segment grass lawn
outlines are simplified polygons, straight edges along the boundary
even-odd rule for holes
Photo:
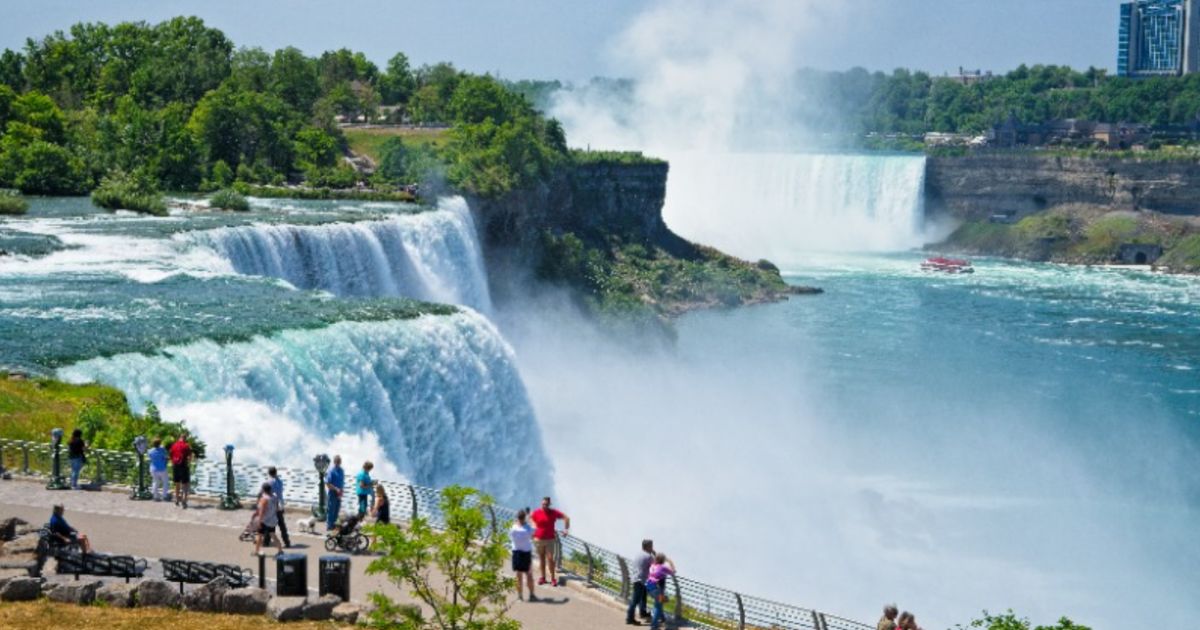
[[[285,628],[299,630],[329,630],[345,626],[331,622],[290,622],[283,625],[264,616],[245,616],[188,612],[164,609],[120,609],[107,607],[52,603],[46,599],[34,602],[0,604],[0,628],[37,628],[41,630],[59,629],[104,628],[143,630],[150,628],[203,628],[207,630],[248,630],[264,628]]]
[[[39,441],[47,441],[50,429],[57,427],[69,431],[76,425],[81,410],[89,408],[99,413],[107,425],[114,426],[124,425],[133,421],[123,393],[115,388],[96,384],[74,385],[47,379],[29,379],[13,380],[0,372],[0,437]]]
[[[448,139],[448,128],[374,127],[370,128],[341,128],[352,151],[357,154],[368,156],[377,163],[380,159],[380,150],[384,142],[391,137],[400,137],[406,144],[419,145],[428,145],[439,148],[445,145]]]

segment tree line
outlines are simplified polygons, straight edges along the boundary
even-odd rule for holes
[[[544,118],[525,100],[490,77],[466,73],[445,62],[413,68],[404,53],[396,53],[382,69],[361,53],[344,48],[310,57],[292,46],[269,53],[259,48],[238,48],[221,32],[195,17],[178,17],[159,23],[81,23],[39,39],[28,39],[23,49],[0,52],[0,186],[38,194],[79,194],[92,189],[108,176],[120,176],[156,189],[185,191],[217,189],[238,181],[255,184],[306,183],[319,186],[355,184],[360,177],[340,159],[347,145],[336,121],[375,120],[384,106],[394,121],[452,124],[451,141],[435,155],[420,155],[423,149],[389,143],[396,156],[375,183],[406,185],[433,161],[452,184],[479,194],[499,194],[542,174],[566,157],[565,139],[558,123]]]

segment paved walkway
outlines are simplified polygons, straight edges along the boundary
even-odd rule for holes
[[[42,481],[0,481],[0,519],[15,515],[37,526],[48,521],[52,504],[61,502],[65,505],[67,521],[89,536],[95,549],[100,552],[121,553],[150,558],[172,557],[240,565],[258,573],[257,558],[252,556],[253,544],[238,542],[238,535],[250,518],[250,510],[226,511],[216,509],[215,504],[196,498],[185,511],[168,502],[130,501],[125,493],[89,491],[47,491]],[[514,593],[510,598],[510,616],[531,629],[563,629],[596,630],[624,628],[623,611],[615,601],[578,583],[565,586],[539,588],[539,603],[517,601]],[[369,576],[364,573],[371,556],[353,556],[351,563],[351,596],[354,601],[366,601],[368,592],[380,591],[399,601],[410,602],[411,598],[380,576]],[[320,555],[326,554],[322,536],[298,533],[293,525],[299,514],[289,517],[289,532],[296,548],[288,550],[308,555],[308,586],[315,592],[318,582],[317,564]],[[274,577],[274,559],[267,557],[267,577]]]

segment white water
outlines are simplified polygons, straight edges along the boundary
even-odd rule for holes
[[[280,278],[301,289],[325,289],[339,296],[402,296],[433,302],[459,304],[487,312],[491,306],[482,254],[469,208],[461,197],[439,199],[438,211],[398,216],[384,220],[314,225],[261,224],[188,233],[186,239],[209,246],[228,261],[238,273]]]
[[[781,153],[682,153],[671,155],[664,218],[670,227],[683,236],[750,260],[765,258],[786,266],[800,252],[823,251],[898,251],[922,245],[924,238],[923,214],[924,156]]]
[[[552,470],[542,447],[539,430],[509,347],[489,321],[472,311],[450,316],[425,316],[412,320],[376,322],[343,322],[315,330],[294,330],[227,345],[206,341],[168,348],[154,355],[130,354],[87,360],[59,370],[59,377],[72,382],[100,381],[123,389],[135,410],[152,401],[169,411],[183,409],[190,415],[176,418],[203,427],[259,421],[255,415],[237,412],[246,403],[257,403],[298,424],[323,443],[342,433],[370,442],[377,439],[390,465],[415,482],[436,487],[467,481],[512,504],[524,503],[552,488]],[[241,427],[233,435],[259,434],[255,449],[278,457],[271,463],[303,467],[314,453],[289,450],[297,442],[270,429],[277,423],[265,417],[260,427]],[[210,434],[216,440],[230,434],[224,431]]]

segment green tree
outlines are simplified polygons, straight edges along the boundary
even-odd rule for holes
[[[0,55],[0,84],[5,84],[18,91],[23,91],[25,83],[23,73],[24,61],[24,57],[19,53],[10,49],[5,49]]]
[[[386,105],[406,104],[411,97],[416,87],[416,81],[409,63],[407,56],[402,53],[397,53],[388,61],[386,70],[380,78],[380,90],[382,102]]]
[[[338,144],[337,139],[323,129],[312,127],[305,127],[296,134],[295,145],[295,157],[297,166],[302,169],[333,167],[336,163],[338,156]]]
[[[1077,624],[1065,617],[1060,618],[1057,624],[1050,626],[1039,625],[1034,628],[1029,619],[1016,616],[1010,608],[1005,614],[993,615],[987,611],[983,611],[983,617],[971,621],[965,626],[959,624],[954,627],[958,630],[965,630],[973,628],[984,630],[1032,630],[1072,630],[1092,630],[1087,626]]]
[[[272,78],[271,69],[272,57],[259,47],[247,48],[243,47],[238,49],[232,56],[230,62],[230,74],[227,80],[237,91],[251,91],[262,92],[267,91],[271,84]]]
[[[307,113],[311,111],[314,103],[319,96],[320,90],[315,63],[295,47],[288,47],[276,51],[271,62],[271,70],[270,90],[295,110],[302,113]]]
[[[459,82],[448,104],[448,111],[454,123],[479,123],[489,119],[498,124],[504,123],[510,119],[510,112],[518,108],[514,100],[521,98],[511,93],[495,80],[486,76],[469,76]]]
[[[491,498],[469,488],[453,486],[442,490],[440,505],[445,521],[445,528],[439,531],[424,517],[418,517],[403,527],[388,525],[374,525],[370,532],[376,537],[372,548],[383,554],[368,565],[367,574],[382,574],[401,587],[406,588],[431,611],[429,619],[424,618],[420,608],[399,606],[382,593],[372,593],[371,598],[378,608],[371,613],[372,624],[378,627],[412,630],[515,630],[521,628],[519,622],[506,617],[506,598],[514,582],[501,572],[508,554],[502,532],[492,528],[486,509],[492,504]]]

